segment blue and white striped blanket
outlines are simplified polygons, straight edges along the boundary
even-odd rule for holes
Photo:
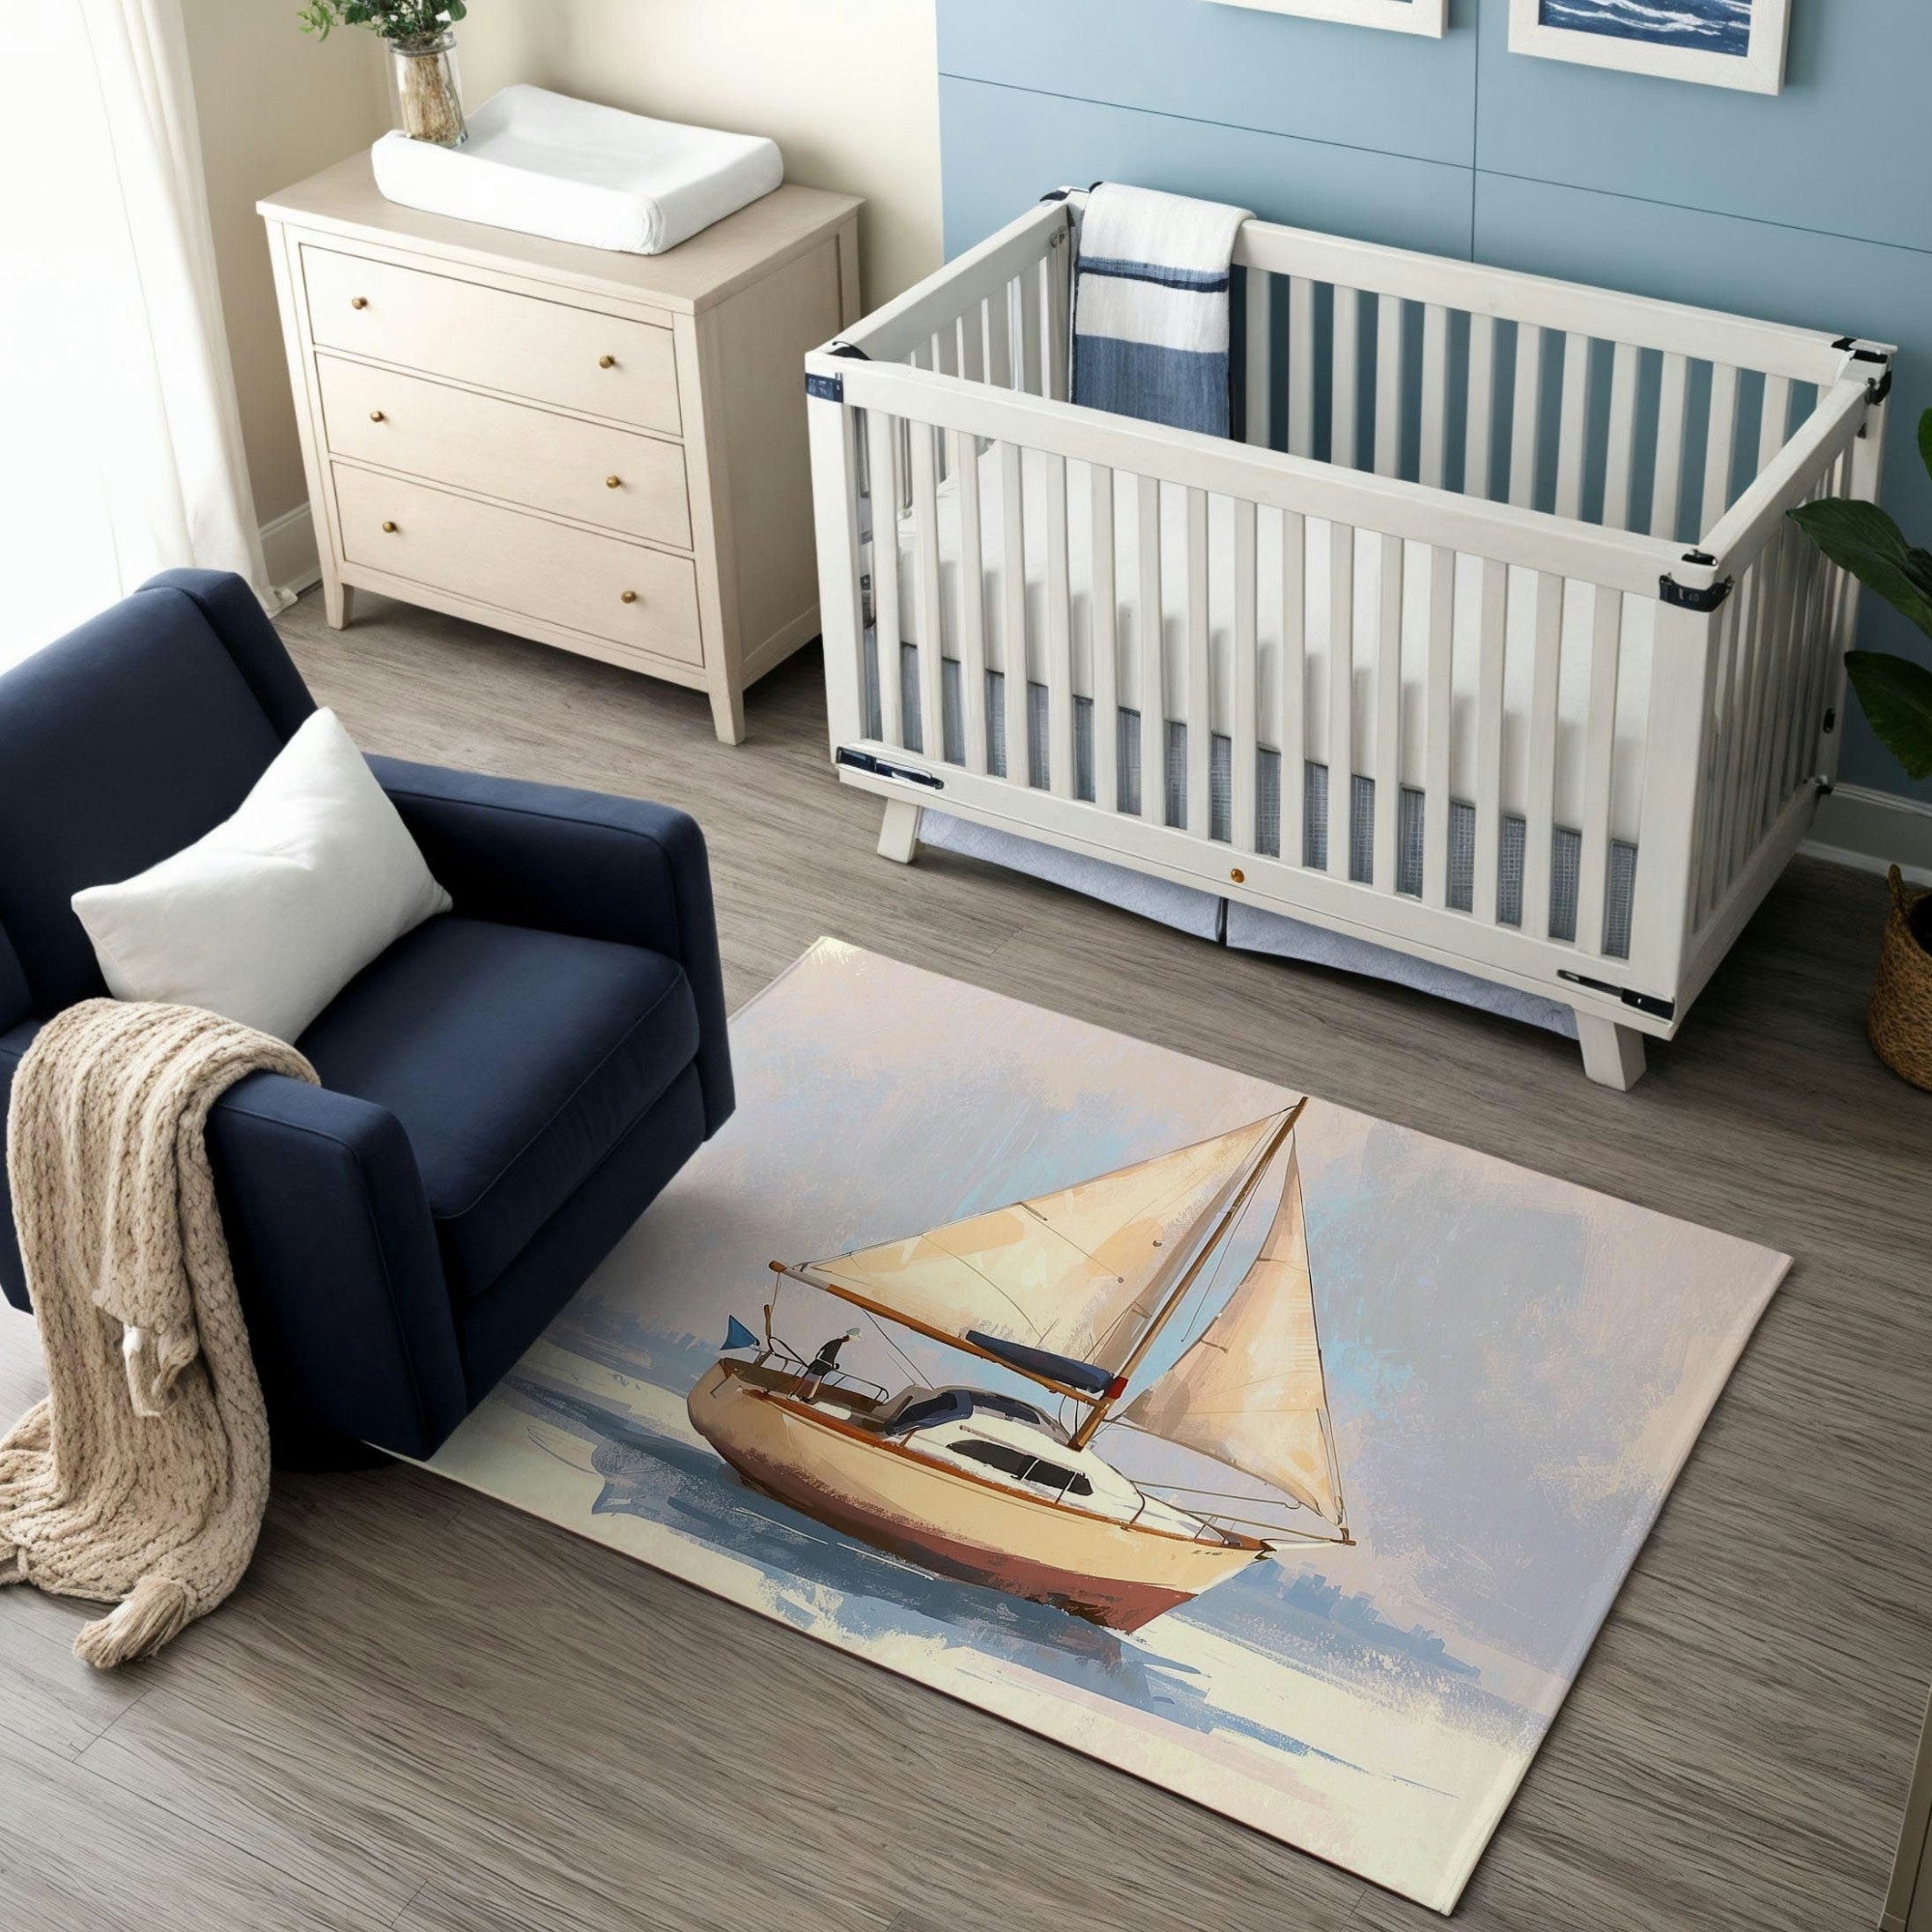
[[[1246,210],[1105,182],[1092,190],[1081,224],[1074,307],[1073,401],[1091,408],[1225,437],[1230,432],[1229,296],[1233,246]]]

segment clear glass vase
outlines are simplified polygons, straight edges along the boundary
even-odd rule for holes
[[[468,137],[456,60],[454,33],[446,32],[431,40],[390,43],[392,83],[398,119],[403,131],[411,138],[451,147],[462,145]]]

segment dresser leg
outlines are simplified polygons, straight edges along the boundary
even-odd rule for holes
[[[730,745],[743,743],[747,735],[743,692],[729,687],[717,687],[710,692],[710,699],[716,734],[720,742]]]
[[[325,615],[329,626],[338,631],[345,629],[354,619],[355,587],[328,577],[324,578]]]

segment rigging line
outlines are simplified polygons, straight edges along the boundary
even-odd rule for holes
[[[878,1316],[867,1308],[861,1312],[866,1316],[889,1350],[897,1357],[915,1384],[923,1385],[924,1381],[923,1374],[893,1338]]]

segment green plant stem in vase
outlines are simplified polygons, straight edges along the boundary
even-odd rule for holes
[[[389,43],[393,76],[404,132],[412,138],[452,147],[462,144],[468,137],[454,58],[453,24],[467,15],[466,0],[307,0],[297,15],[303,30],[325,40],[334,26],[366,26]]]

